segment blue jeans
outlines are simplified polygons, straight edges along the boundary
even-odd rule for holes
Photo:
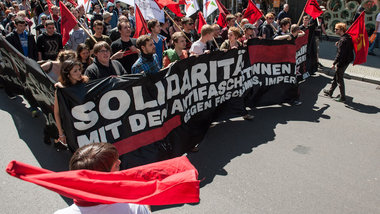
[[[369,49],[369,52],[373,52],[377,42],[379,48],[380,46],[380,33],[377,33],[375,41],[373,42]]]

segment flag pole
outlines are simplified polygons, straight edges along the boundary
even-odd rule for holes
[[[96,39],[92,36],[84,26],[79,22],[78,23],[79,25],[91,39],[96,43],[97,43]]]
[[[305,11],[306,6],[309,2],[309,0],[308,0],[305,5],[300,17],[297,23],[298,27],[300,23]]]
[[[181,28],[181,27],[176,24],[176,23],[172,18],[166,11],[164,8],[162,9],[169,18],[174,24],[179,30],[180,28],[180,30],[184,35],[187,40],[191,43],[193,42],[187,37],[185,33]]]
[[[218,44],[215,39],[215,37],[213,37],[213,40],[216,45],[219,50],[220,48]]]
[[[102,3],[101,4],[100,0],[98,0],[98,2],[102,8],[103,10],[103,12],[107,12],[104,7]]]
[[[297,23],[298,27],[304,14],[304,9],[303,12],[302,12],[300,17]]]
[[[239,25],[237,21],[235,19],[235,23],[240,29],[241,30],[244,32],[243,28]]]

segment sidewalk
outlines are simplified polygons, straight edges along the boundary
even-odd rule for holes
[[[348,78],[380,85],[380,49],[374,49],[377,56],[373,56],[367,55],[367,62],[363,64],[354,66],[350,64],[345,73],[345,78]],[[324,41],[320,43],[319,58],[319,62],[324,66],[324,69],[319,71],[333,77],[335,71],[329,68],[332,66],[336,53],[335,42]]]

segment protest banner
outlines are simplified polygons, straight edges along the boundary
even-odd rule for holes
[[[296,74],[298,82],[302,81],[309,77],[310,75],[309,71],[307,71],[307,64],[306,66],[307,60],[307,56],[308,42],[309,32],[308,28],[305,32],[305,35],[302,37],[298,37],[295,42],[296,42]]]
[[[117,148],[121,156],[122,163],[121,168],[129,168],[183,155],[201,141],[206,133],[211,123],[217,116],[218,108],[235,99],[245,98],[245,105],[251,107],[276,104],[291,101],[296,95],[296,90],[297,83],[295,71],[296,59],[296,46],[294,41],[274,41],[254,39],[248,41],[248,48],[234,49],[227,52],[219,51],[178,61],[171,66],[152,75],[146,76],[139,74],[105,78],[57,90],[61,118],[69,146],[72,151],[91,142],[106,142],[113,143]],[[48,120],[48,124],[54,124],[53,115],[54,88],[52,82],[40,68],[36,62],[20,55],[14,50],[13,61],[18,60],[23,74],[26,78],[7,79],[7,83],[23,87],[25,91],[29,91],[38,102]],[[17,76],[12,63],[8,63],[7,69],[0,69],[1,78]],[[7,47],[11,46],[5,40],[0,41]],[[1,53],[3,57],[9,52],[2,49]],[[11,57],[7,57],[7,61],[12,61]],[[49,136],[55,136],[51,131]]]
[[[41,68],[37,62],[24,56],[2,37],[0,37],[0,78],[1,78],[5,88],[10,91],[15,95],[23,95],[29,103],[38,105],[46,119],[46,125],[44,129],[44,142],[49,142],[51,137],[53,138],[58,136],[58,132],[56,128],[53,109],[54,107],[54,82]]]

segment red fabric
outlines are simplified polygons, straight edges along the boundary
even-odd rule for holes
[[[151,205],[158,205],[188,203],[194,203],[199,202],[199,187],[198,172],[185,156],[176,158],[117,172],[103,172],[88,170],[78,170],[58,172],[54,172],[15,161],[11,161],[6,168],[6,172],[15,177],[41,186],[67,197],[82,201],[107,204],[114,203],[131,203]]]
[[[61,26],[62,42],[63,47],[66,44],[70,37],[69,35],[70,31],[74,28],[77,23],[78,23],[76,19],[73,15],[64,4],[60,1],[59,3],[61,16]]]
[[[247,18],[249,21],[249,23],[253,24],[259,19],[263,16],[262,12],[260,11],[252,1],[253,0],[249,0],[248,6],[244,14],[243,18]]]
[[[78,4],[77,4],[75,0],[67,0],[75,7],[77,7]],[[112,1],[112,2],[113,2],[114,1]],[[110,0],[110,1],[111,1],[111,0]]]
[[[178,115],[163,123],[165,124],[161,127],[146,131],[132,136],[112,144],[118,149],[119,155],[122,155],[135,150],[143,146],[145,146],[157,141],[162,140],[174,129],[181,125],[181,120],[179,115]]]
[[[52,15],[53,13],[52,14],[52,9],[50,9],[54,6],[50,0],[46,0],[46,2],[48,5],[48,9],[50,14]]]
[[[248,48],[251,65],[255,64],[256,63],[295,63],[295,55],[287,54],[284,55],[284,53],[291,53],[296,52],[295,45],[288,44],[286,45],[280,45],[282,46],[276,45],[249,45]]]
[[[178,3],[178,4],[185,5],[186,4],[186,0],[179,0]]]
[[[228,10],[224,7],[225,6],[218,1],[220,0],[216,0],[217,5],[219,10],[219,14],[217,24],[222,28],[226,27],[227,26],[226,19],[227,14],[229,14]]]
[[[136,25],[135,33],[133,37],[133,38],[137,38],[142,35],[148,34],[149,32],[147,25],[141,12],[138,6],[136,5],[135,4],[136,11],[135,15]]]
[[[166,6],[168,9],[174,13],[175,13],[175,15],[179,17],[183,17],[183,13],[182,15],[179,5],[179,3],[175,2],[174,2],[171,0],[154,0],[157,4],[161,10]]]
[[[203,25],[207,24],[202,13],[203,12],[198,12],[198,34],[201,34],[201,29],[203,26]]]
[[[355,59],[353,65],[365,63],[367,60],[368,51],[369,47],[369,41],[367,32],[365,26],[365,12],[363,11],[360,15],[346,32],[348,34],[351,36],[354,47],[355,53]]]
[[[323,12],[321,8],[319,6],[318,2],[315,0],[308,0],[308,2],[306,4],[305,9],[304,11],[315,19],[320,16]]]

